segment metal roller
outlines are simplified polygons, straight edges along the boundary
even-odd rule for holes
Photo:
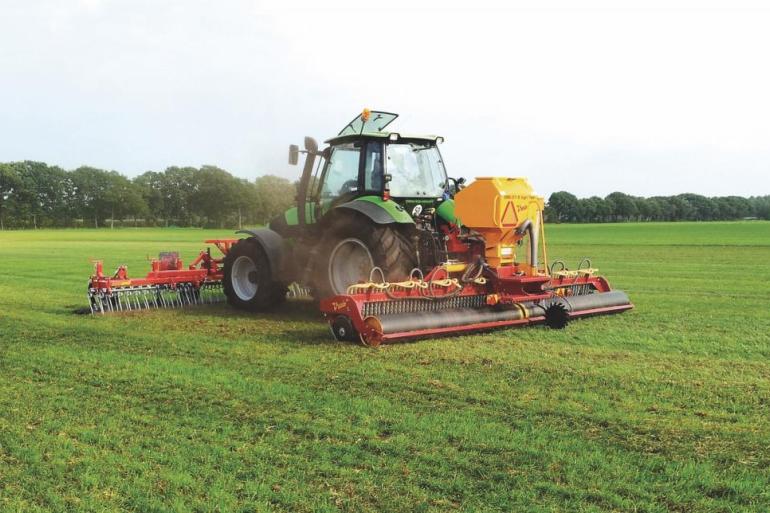
[[[621,311],[632,307],[627,295],[622,290],[603,293],[595,293],[579,296],[559,297],[539,303],[522,303],[500,307],[486,306],[474,308],[451,308],[443,310],[423,311],[404,313],[388,313],[367,317],[364,322],[377,333],[369,342],[379,343],[375,340],[392,334],[397,338],[402,338],[401,334],[453,328],[472,330],[483,329],[493,323],[501,323],[520,321],[529,319],[531,323],[544,323],[552,328],[564,328],[571,318],[601,313],[610,313],[614,311]]]
[[[560,304],[565,307],[568,312],[575,315],[581,311],[585,311],[610,308],[618,306],[631,305],[630,300],[625,292],[618,290],[607,292],[554,298],[550,304]]]
[[[542,309],[531,304],[501,308],[490,307],[449,309],[441,311],[419,312],[400,314],[382,315],[377,317],[381,325],[383,334],[387,334],[472,325],[503,321],[514,321],[537,315]]]

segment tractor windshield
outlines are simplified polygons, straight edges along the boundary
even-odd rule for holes
[[[438,149],[434,144],[420,143],[392,143],[387,145],[386,172],[391,175],[390,188],[390,194],[394,197],[440,197],[444,193],[446,181],[446,172]]]
[[[364,132],[380,132],[394,120],[398,117],[398,114],[379,111],[371,111],[367,120],[360,115],[355,118],[342,129],[338,135],[343,135],[360,134]]]

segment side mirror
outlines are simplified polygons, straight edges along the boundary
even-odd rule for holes
[[[292,165],[297,165],[298,161],[299,149],[298,145],[290,145],[289,148],[289,164]]]

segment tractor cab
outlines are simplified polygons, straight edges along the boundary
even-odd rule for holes
[[[460,227],[454,212],[453,193],[459,182],[448,178],[438,146],[444,139],[440,137],[408,135],[385,130],[398,116],[389,112],[364,110],[333,137],[325,141],[327,145],[321,150],[314,139],[306,136],[303,151],[296,145],[290,145],[289,164],[297,165],[300,152],[305,154],[303,171],[297,187],[296,205],[270,222],[268,230],[278,236],[290,257],[284,264],[282,281],[308,284],[319,298],[344,293],[349,286],[367,280],[375,269],[387,280],[408,277],[414,269],[428,269],[448,254],[444,238],[452,226]]]
[[[328,146],[322,151],[318,151],[314,141],[307,137],[304,151],[306,155],[305,168],[298,192],[298,205],[305,205],[306,216],[296,215],[304,209],[292,209],[288,221],[296,220],[297,224],[312,224],[337,206],[346,204],[354,200],[364,200],[389,210],[413,213],[419,204],[418,212],[438,205],[449,197],[449,183],[438,145],[444,138],[437,136],[417,136],[384,130],[399,115],[392,113],[365,110],[342,129],[337,136],[325,141]],[[297,164],[299,147],[291,145],[289,163]]]
[[[327,158],[316,176],[315,196],[323,203],[341,198],[346,199],[366,195],[376,195],[399,202],[406,199],[441,199],[446,191],[446,173],[437,144],[441,138],[417,136],[402,136],[394,131],[362,134],[342,135],[325,141],[330,145],[324,153]]]

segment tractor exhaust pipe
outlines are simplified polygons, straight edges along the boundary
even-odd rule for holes
[[[303,230],[307,223],[307,212],[306,205],[308,188],[312,174],[315,158],[319,155],[317,142],[312,137],[306,136],[304,142],[306,157],[302,175],[297,193],[297,206],[298,226]],[[296,164],[299,151],[294,144],[290,148],[290,156],[289,160],[290,164]]]

